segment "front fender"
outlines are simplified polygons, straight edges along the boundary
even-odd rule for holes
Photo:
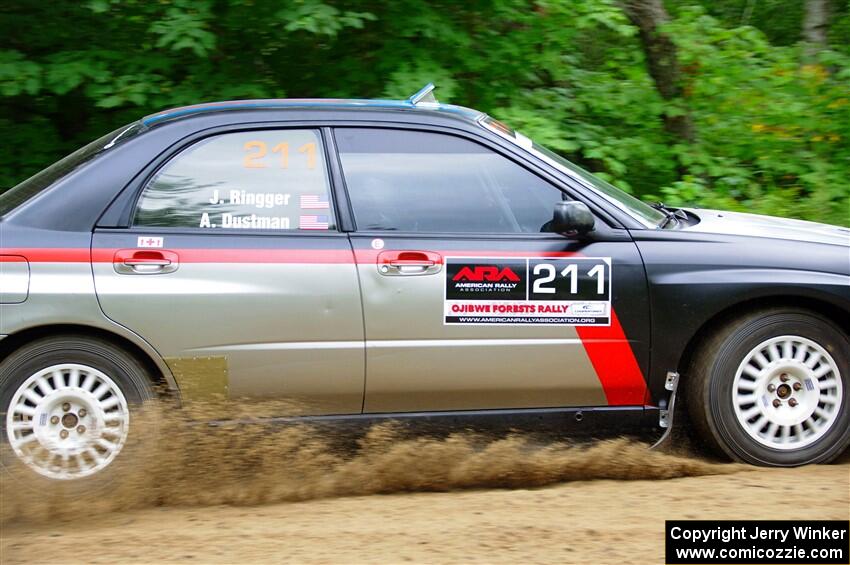
[[[850,247],[734,236],[710,236],[678,233],[664,234],[653,232],[641,240],[640,234],[635,238],[646,266],[652,317],[649,389],[654,402],[664,394],[663,383],[667,371],[682,370],[683,359],[694,337],[716,319],[762,305],[814,306],[838,320],[850,319]]]

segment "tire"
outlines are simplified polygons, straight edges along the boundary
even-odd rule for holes
[[[149,374],[136,358],[107,340],[81,335],[68,335],[39,339],[21,347],[6,358],[0,365],[0,461],[4,475],[37,488],[58,483],[82,492],[105,485],[117,476],[139,446],[133,433],[132,422],[144,403],[155,398]]]
[[[686,394],[689,415],[698,437],[716,451],[735,460],[757,465],[786,467],[828,462],[841,455],[850,442],[850,338],[831,321],[812,311],[790,308],[770,308],[749,313],[726,323],[703,343],[694,358],[687,376]]]

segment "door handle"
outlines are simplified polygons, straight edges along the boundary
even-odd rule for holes
[[[113,265],[116,272],[120,274],[140,274],[144,275],[157,274],[164,274],[176,271],[179,265],[178,256],[175,252],[163,250],[153,250],[123,249],[116,252],[113,259]]]
[[[377,263],[379,274],[390,276],[430,275],[440,272],[442,265],[442,256],[438,253],[426,251],[384,251],[378,254]]]

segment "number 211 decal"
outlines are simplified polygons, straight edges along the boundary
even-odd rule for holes
[[[444,323],[450,325],[558,325],[575,326],[610,325],[612,263],[609,257],[532,258],[458,258],[446,257],[445,278]]]
[[[268,165],[265,158],[268,152],[268,145],[263,141],[256,140],[246,142],[244,145],[245,154],[243,160],[243,168],[267,168]],[[288,142],[282,142],[274,145],[271,152],[278,155],[279,167],[285,169],[289,168],[289,156],[290,150]],[[316,165],[316,143],[309,142],[302,145],[297,149],[298,153],[306,155],[306,163],[308,169],[315,169]]]

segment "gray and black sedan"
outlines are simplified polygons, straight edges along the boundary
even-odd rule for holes
[[[842,227],[705,209],[677,209],[640,202],[479,111],[436,103],[429,86],[407,100],[258,100],[196,105],[155,113],[95,141],[0,195],[0,441],[5,449],[1,465],[55,480],[91,480],[111,467],[134,432],[134,411],[163,393],[185,399],[212,392],[234,398],[295,399],[308,408],[303,417],[314,420],[380,420],[547,425],[568,433],[621,434],[670,427],[676,395],[694,432],[719,453],[751,464],[785,466],[830,461],[850,444],[850,232]]]

